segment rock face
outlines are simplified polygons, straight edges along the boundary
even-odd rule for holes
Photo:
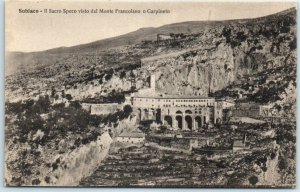
[[[107,156],[112,140],[109,134],[106,132],[97,138],[98,139],[86,145],[84,145],[70,152],[61,155],[57,155],[52,159],[60,159],[61,164],[56,170],[52,170],[52,168],[48,168],[43,165],[39,167],[40,174],[36,176],[40,182],[38,185],[45,186],[78,186],[81,179],[90,175],[99,165],[103,159]],[[6,170],[6,175],[7,183],[11,183],[12,176],[11,174],[12,170]],[[31,185],[30,177],[24,178],[25,182],[24,185]],[[11,157],[7,156],[6,160],[8,163]],[[43,179],[48,177],[48,183]],[[75,173],[81,173],[79,174],[74,174]]]
[[[157,90],[171,94],[188,95],[200,95],[207,96],[210,92],[214,92],[225,88],[245,75],[250,76],[254,76],[260,72],[269,69],[274,69],[291,65],[296,69],[296,23],[295,10],[290,10],[281,14],[254,20],[225,22],[223,25],[211,25],[206,29],[206,33],[200,33],[188,40],[179,41],[177,46],[168,46],[152,47],[152,52],[150,55],[144,54],[140,56],[142,57],[141,68],[136,68],[136,81],[137,89],[143,88],[149,86],[148,77],[152,74],[156,74],[156,84]],[[104,83],[107,89],[111,87],[128,90],[129,84],[124,83],[124,79],[120,84],[118,79],[112,77],[111,81]]]
[[[234,69],[234,58],[232,49],[224,43],[223,43],[218,46],[206,49],[200,48],[196,50],[189,51],[180,55],[173,57],[160,58],[159,60],[148,61],[141,69],[141,73],[152,74],[156,74],[157,82],[157,89],[160,91],[167,92],[172,94],[189,95],[208,95],[209,90],[213,91],[221,89],[233,82],[236,76],[233,70],[225,70],[225,68],[230,69]]]
[[[58,175],[60,179],[58,179],[56,183],[52,185],[63,186],[78,186],[80,179],[90,175],[94,170],[94,169],[98,167],[102,160],[107,156],[112,140],[107,132],[102,135],[99,138],[96,142],[93,142],[86,146],[77,149],[71,153],[65,156],[62,160],[66,162],[67,168],[64,170],[57,170],[53,175]],[[74,173],[81,173],[81,175],[74,175]]]
[[[51,54],[47,52],[31,54],[28,60],[21,60],[26,53],[15,58],[33,65],[36,63],[44,63],[45,67],[38,66],[29,68],[25,77],[20,73],[20,78],[10,77],[17,82],[22,82],[28,89],[28,81],[34,79],[45,84],[49,87],[58,87],[62,85],[65,90],[79,100],[85,97],[93,97],[97,94],[106,95],[113,91],[121,92],[131,90],[133,78],[137,89],[141,89],[149,86],[148,78],[152,74],[156,74],[156,84],[157,90],[172,94],[197,95],[205,96],[209,94],[225,88],[245,76],[256,76],[260,72],[281,67],[290,66],[296,71],[296,9],[291,9],[272,15],[255,19],[226,21],[222,22],[206,22],[194,23],[193,26],[198,26],[196,31],[184,34],[185,38],[171,43],[159,43],[151,41],[147,44],[140,43],[112,48],[99,52],[91,50],[87,52],[80,52],[80,46],[76,47],[76,54],[66,52]],[[15,82],[7,82],[8,88],[5,90],[14,90],[18,87],[8,87]],[[39,62],[39,57],[48,59]],[[155,29],[151,28],[151,32],[155,33]],[[33,89],[44,90],[40,88],[33,87]],[[130,76],[133,72],[134,77]]]

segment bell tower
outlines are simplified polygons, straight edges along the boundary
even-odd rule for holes
[[[156,88],[154,87],[156,87],[156,83],[155,74],[152,74],[150,78],[150,86],[151,90],[155,92]]]

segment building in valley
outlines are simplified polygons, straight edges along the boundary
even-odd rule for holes
[[[145,138],[145,134],[141,132],[124,132],[120,134],[116,139],[117,142],[125,143],[129,144],[133,144],[140,143],[144,142]]]
[[[133,108],[139,115],[139,120],[154,120],[175,129],[190,130],[197,131],[202,128],[207,128],[215,124],[220,123],[222,119],[223,103],[222,101],[218,101],[212,97],[187,96],[175,95],[169,95],[165,93],[161,93],[156,91],[155,86],[155,75],[152,75],[151,78],[150,88],[146,89],[140,90],[126,99],[132,104]]]

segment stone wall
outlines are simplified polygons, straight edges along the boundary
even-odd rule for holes
[[[83,103],[82,106],[82,108],[90,112],[91,114],[96,115],[104,115],[116,112],[117,111],[122,109],[123,105],[116,103],[97,104],[87,103]]]

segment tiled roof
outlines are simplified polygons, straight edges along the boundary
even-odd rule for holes
[[[146,98],[161,99],[216,99],[213,97],[200,96],[196,96],[180,95],[155,95],[151,96],[139,95],[138,94],[133,97],[140,98]]]
[[[126,137],[137,138],[141,138],[145,137],[145,134],[140,132],[124,132],[117,137]]]

